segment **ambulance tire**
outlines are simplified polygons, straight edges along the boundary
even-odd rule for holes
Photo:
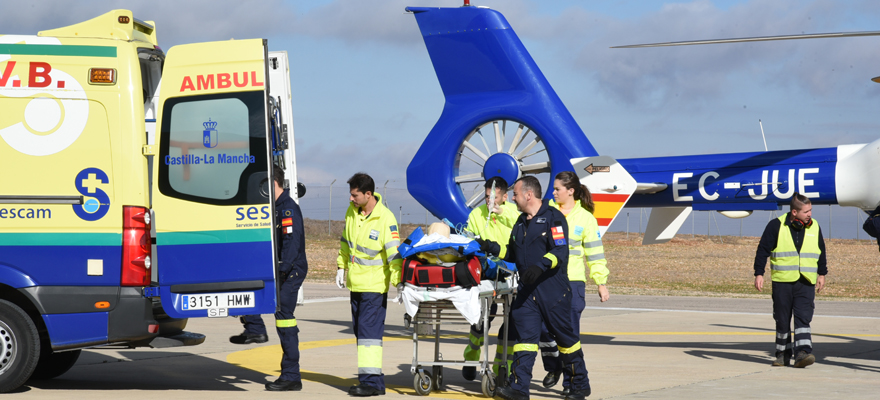
[[[73,367],[81,354],[81,350],[77,350],[54,353],[50,347],[43,346],[42,353],[30,380],[46,380],[55,378],[63,374]]]
[[[6,393],[17,389],[27,381],[36,367],[40,353],[40,341],[37,329],[30,317],[18,306],[6,300],[0,300],[0,352],[0,393]]]

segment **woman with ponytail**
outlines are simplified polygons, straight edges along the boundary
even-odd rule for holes
[[[568,244],[569,248],[568,274],[572,293],[572,308],[571,312],[572,326],[580,332],[580,319],[585,306],[586,267],[589,266],[589,277],[595,282],[600,300],[602,302],[609,300],[609,292],[605,285],[609,272],[606,266],[606,261],[597,221],[593,214],[595,208],[590,191],[579,180],[573,171],[563,171],[556,175],[553,186],[553,194],[554,200],[550,200],[550,206],[557,208],[565,215],[569,230]],[[547,375],[542,382],[545,389],[555,386],[563,372],[562,364],[555,340],[544,326],[540,340],[542,359]],[[569,387],[570,373],[565,370],[566,374],[563,384],[564,388],[563,394],[567,394]]]

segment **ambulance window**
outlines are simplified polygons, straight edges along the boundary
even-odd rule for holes
[[[260,194],[260,186],[267,177],[265,111],[263,91],[231,94],[196,96],[170,99],[165,102],[161,132],[160,152],[159,189],[165,195],[203,203],[221,205],[266,203],[267,197]]]

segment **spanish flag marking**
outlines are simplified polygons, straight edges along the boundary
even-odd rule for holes
[[[292,218],[283,218],[282,221],[282,226],[292,226]]]
[[[599,226],[608,227],[614,218],[620,211],[630,196],[625,194],[603,194],[592,194],[592,198],[594,202],[595,206],[594,216],[596,217]]]

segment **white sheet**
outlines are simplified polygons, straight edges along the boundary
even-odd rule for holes
[[[482,292],[495,290],[494,285],[494,281],[488,280],[484,280],[477,286],[465,289],[460,286],[454,286],[450,288],[438,288],[429,290],[425,288],[406,283],[402,295],[402,301],[407,312],[412,318],[417,314],[420,302],[425,301],[429,301],[450,300],[455,307],[470,324],[475,324],[480,321],[481,313],[481,306],[478,295]],[[499,282],[499,287],[508,287],[506,282]]]

